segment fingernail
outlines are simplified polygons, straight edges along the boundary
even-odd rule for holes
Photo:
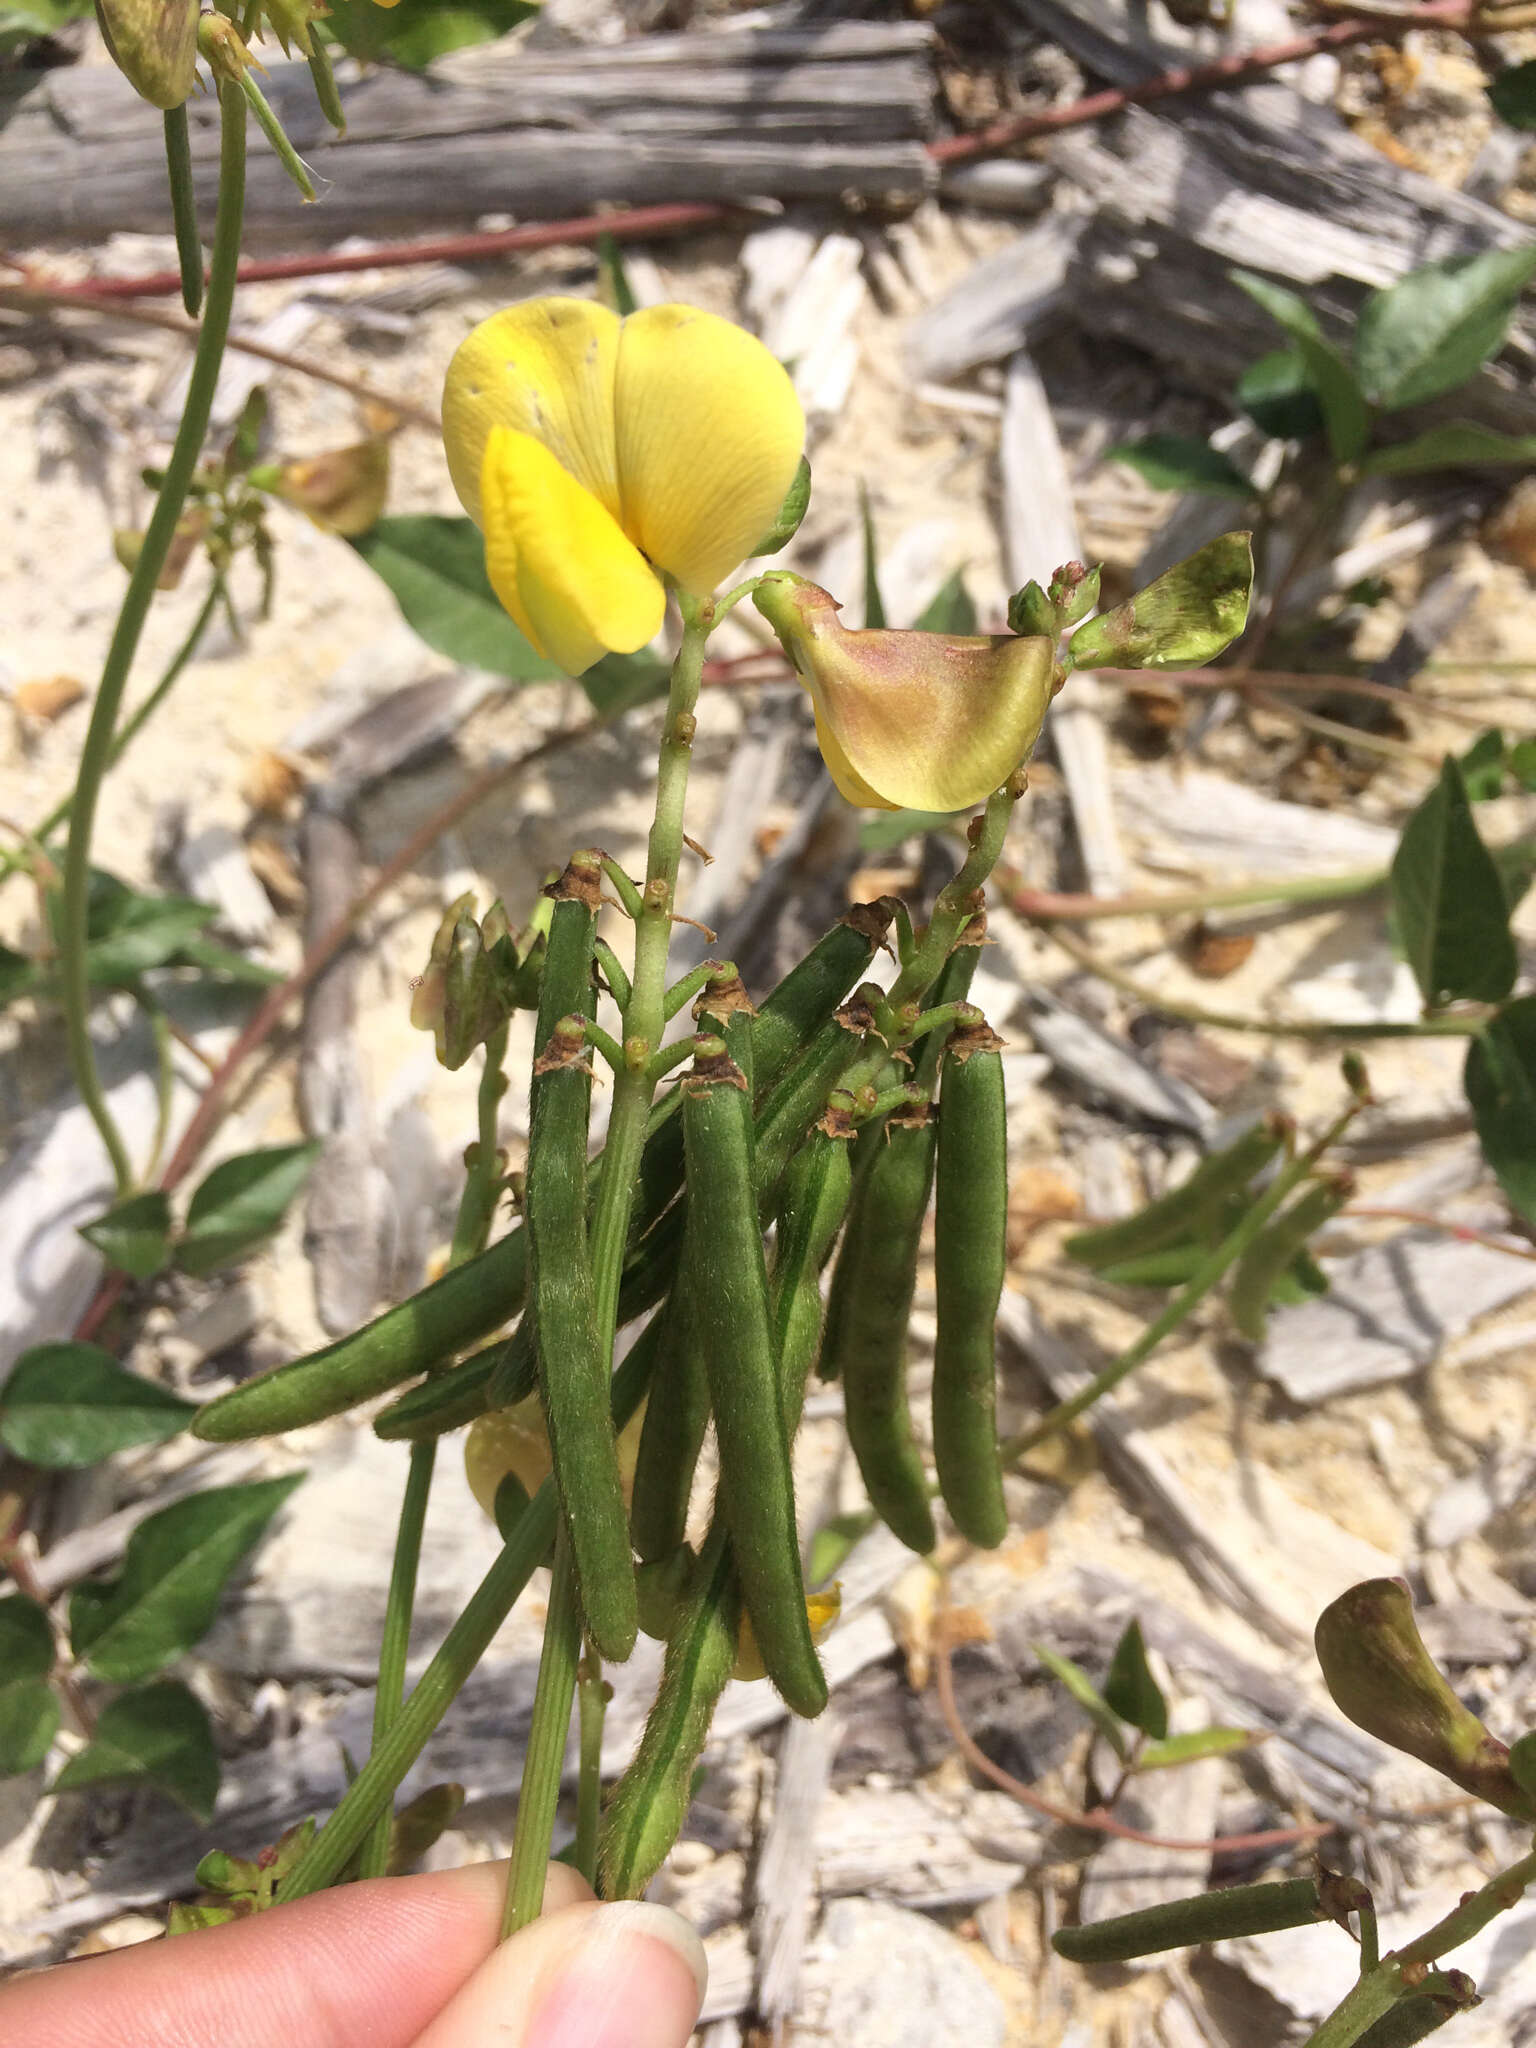
[[[697,1933],[681,1918],[665,1907],[640,1900],[601,1905],[591,1915],[584,1939],[536,2010],[527,2038],[527,2048],[684,2048],[695,2024],[707,1983],[707,1960]]]

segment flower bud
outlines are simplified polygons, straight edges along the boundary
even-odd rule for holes
[[[183,104],[192,88],[197,54],[198,0],[96,0],[96,12],[102,35],[112,59],[141,96],[159,109],[168,110]]]
[[[267,24],[287,56],[293,45],[307,58],[312,54],[314,43],[309,27],[315,18],[329,11],[319,0],[264,0],[263,11]]]
[[[828,593],[785,570],[763,576],[754,597],[814,701],[818,743],[838,789],[853,804],[879,808],[952,812],[981,801],[1002,785],[1030,753],[1057,682],[1052,640],[1044,635],[997,638],[883,629],[846,630],[837,619],[838,605]]]
[[[210,13],[199,17],[196,27],[197,49],[208,63],[217,81],[240,83],[254,62],[246,42],[233,22],[220,13]]]
[[[1426,1763],[1469,1792],[1522,1821],[1536,1821],[1536,1799],[1522,1790],[1508,1767],[1508,1751],[1458,1699],[1425,1648],[1413,1618],[1411,1595],[1404,1581],[1384,1578],[1364,1582],[1349,1589],[1326,1609],[1316,1625],[1315,1646],[1327,1688],[1336,1705],[1353,1722],[1391,1746]]]

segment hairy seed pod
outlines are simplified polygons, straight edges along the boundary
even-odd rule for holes
[[[661,1680],[635,1756],[609,1797],[600,1832],[598,1869],[601,1894],[606,1899],[639,1898],[671,1849],[691,1803],[693,1773],[705,1742],[716,1705],[736,1658],[741,1597],[723,1521],[716,1519],[668,1638]]]
[[[650,1328],[659,1330],[654,1398],[648,1404],[640,1438],[631,1510],[631,1533],[634,1550],[644,1566],[673,1555],[684,1540],[693,1479],[709,1416],[709,1389],[690,1305],[692,1284],[686,1250],[672,1291]]]
[[[493,1404],[489,1397],[492,1380],[512,1340],[502,1340],[477,1352],[404,1394],[374,1419],[374,1433],[385,1441],[423,1441],[445,1434],[475,1420]],[[535,1386],[532,1348],[528,1352],[527,1384],[512,1399],[523,1399]]]
[[[776,1224],[776,1249],[771,1288],[774,1342],[779,1368],[779,1388],[787,1432],[792,1440],[799,1423],[806,1380],[816,1356],[823,1321],[820,1276],[848,1210],[853,1184],[852,1147],[849,1140],[814,1130],[784,1175]]]
[[[1336,1215],[1354,1193],[1354,1178],[1344,1171],[1321,1177],[1306,1188],[1266,1226],[1238,1260],[1229,1291],[1229,1304],[1233,1319],[1242,1335],[1256,1344],[1264,1339],[1267,1306],[1275,1287],[1312,1236]]]
[[[753,1167],[753,1125],[750,1087],[721,1040],[703,1040],[685,1086],[684,1120],[690,1205],[699,1225],[690,1239],[691,1310],[705,1364],[720,1458],[719,1498],[729,1527],[743,1594],[767,1670],[788,1704],[798,1713],[814,1716],[826,1703],[826,1687],[805,1612],[788,1435],[784,1427]]]
[[[586,1628],[603,1656],[622,1662],[633,1647],[638,1625],[627,1511],[609,1408],[610,1348],[599,1329],[587,1229],[586,1173],[591,1071],[584,1040],[584,1022],[593,999],[592,960],[601,873],[596,856],[577,855],[551,893],[555,896],[538,1016],[526,1175],[525,1220],[529,1246],[531,1306],[537,1320],[538,1377]]]
[[[891,922],[895,907],[888,897],[853,907],[782,980],[761,1004],[753,1029],[755,1086],[758,1093],[775,1085],[866,971]]]
[[[1283,1116],[1270,1114],[1242,1133],[1231,1145],[1205,1159],[1182,1184],[1128,1218],[1069,1237],[1064,1248],[1070,1256],[1096,1270],[1174,1247],[1200,1236],[1231,1198],[1246,1189],[1253,1178],[1274,1160],[1286,1144],[1292,1126]]]
[[[1163,1951],[1312,1924],[1330,1917],[1315,1881],[1305,1878],[1228,1888],[1143,1909],[1084,1926],[1061,1929],[1052,1936],[1052,1946],[1064,1959],[1085,1964],[1116,1963]]]
[[[945,1050],[937,1136],[935,1231],[937,1322],[932,1400],[935,1463],[942,1496],[959,1532],[973,1543],[992,1549],[1004,1539],[1007,1521],[996,1432],[995,1323],[1006,1267],[1007,1159],[1006,1107],[1001,1057],[992,1033],[984,1026],[956,1032]]]
[[[521,1231],[502,1240],[348,1337],[254,1379],[205,1405],[195,1419],[193,1433],[204,1440],[231,1441],[277,1433],[321,1420],[392,1389],[486,1335],[517,1312],[524,1296],[527,1266],[527,1241]]]

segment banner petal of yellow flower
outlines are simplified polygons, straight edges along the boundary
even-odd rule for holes
[[[534,648],[578,676],[609,651],[632,652],[646,644],[660,628],[666,604],[663,585],[602,503],[573,478],[543,443],[529,435],[493,425],[487,437],[478,495],[486,541],[487,572],[498,597]]]
[[[804,415],[786,372],[759,341],[724,319],[684,305],[639,310],[622,323],[614,392],[622,523],[649,559],[692,594],[707,595],[737,566],[772,524],[795,476],[804,442]]]
[[[620,328],[619,318],[606,307],[574,299],[552,297],[526,301],[494,315],[474,328],[457,350],[446,374],[443,404],[443,439],[452,481],[467,512],[481,525],[480,485],[490,430],[497,426],[537,438],[565,470],[617,520],[620,510],[614,419],[614,387]]]
[[[839,794],[854,807],[893,810],[900,807],[884,798],[854,770],[823,712],[815,688],[811,686],[817,743],[827,769]]]

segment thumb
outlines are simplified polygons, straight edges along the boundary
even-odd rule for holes
[[[479,2048],[493,2040],[502,2048],[685,2048],[697,2019],[707,1981],[707,1961],[697,1933],[678,1915],[658,1904],[630,1902],[576,1904],[542,1917],[494,1950],[419,2038],[415,2048]]]

